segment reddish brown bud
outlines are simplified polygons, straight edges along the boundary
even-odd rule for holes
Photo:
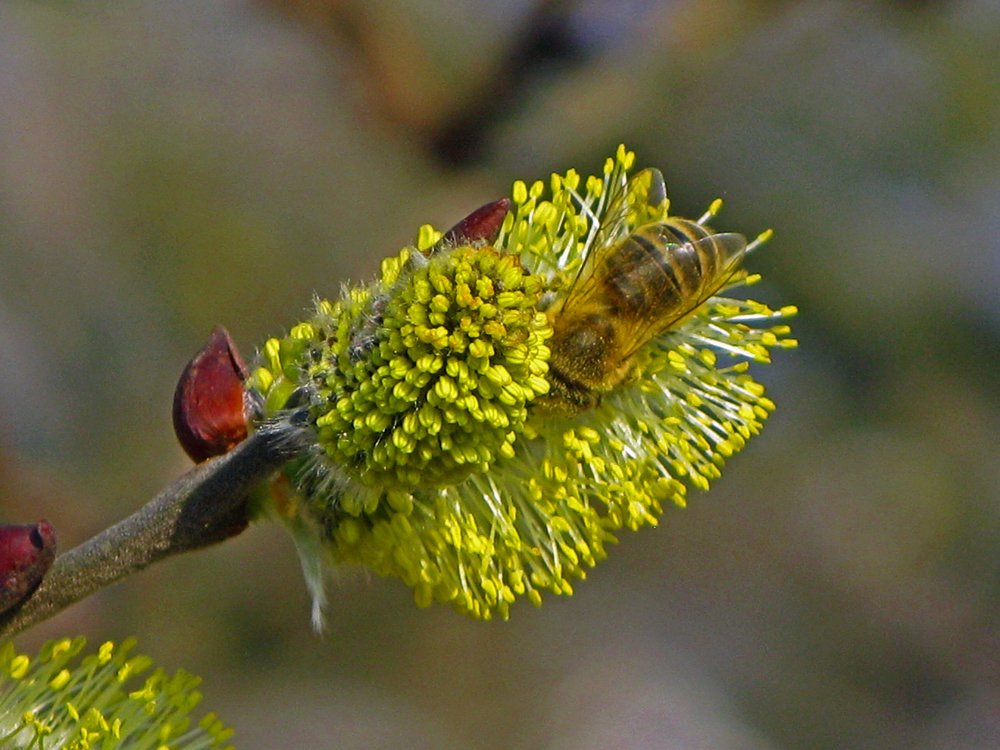
[[[244,408],[244,382],[249,372],[227,331],[221,326],[216,326],[205,345],[191,360],[183,371],[175,391],[173,406],[173,419],[176,437],[186,452],[197,464],[211,457],[226,453],[248,436],[248,426]]]
[[[511,207],[511,200],[504,198],[485,205],[471,213],[444,234],[438,244],[456,246],[470,244],[482,241],[491,245],[497,239],[504,220]]]
[[[37,587],[55,558],[56,550],[56,541],[54,529],[45,519],[35,524],[0,524],[0,612],[5,611],[25,598]]]

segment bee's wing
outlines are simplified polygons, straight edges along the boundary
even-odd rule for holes
[[[656,210],[661,208],[663,203],[667,200],[667,192],[662,173],[658,169],[648,168],[636,174],[629,182],[628,191],[632,196],[631,203],[640,214],[635,224],[641,224],[651,220],[642,215],[642,211]]]
[[[715,265],[714,274],[703,278],[698,300],[688,312],[701,305],[717,292],[744,273],[742,265],[746,253],[747,243],[746,239],[742,234],[726,232],[709,235],[691,243],[701,252],[714,253]]]
[[[619,180],[612,183],[599,229],[591,242],[585,258],[567,294],[564,307],[568,307],[591,292],[595,272],[602,259],[602,253],[629,234],[629,228],[647,222],[650,211],[659,208],[667,198],[665,183],[660,169],[647,168],[634,175],[627,183]]]
[[[742,273],[742,262],[747,244],[745,236],[735,233],[718,233],[680,244],[668,244],[664,250],[664,257],[668,262],[670,254],[685,246],[694,250],[699,258],[709,257],[713,261],[708,264],[702,263],[702,269],[710,272],[701,274],[697,284],[686,290],[687,294],[683,305],[663,316],[652,314],[648,316],[624,321],[625,340],[632,342],[624,358],[630,357],[643,346],[657,336],[679,325],[720,290]],[[651,255],[648,263],[660,262]]]
[[[612,190],[607,199],[607,205],[601,224],[591,248],[590,255],[620,240],[634,228],[651,220],[649,216],[652,211],[661,207],[667,196],[665,183],[661,172],[654,168],[647,168],[634,175],[627,183],[617,182],[612,186]]]

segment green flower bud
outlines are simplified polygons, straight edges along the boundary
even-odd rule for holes
[[[491,386],[509,384],[514,377],[528,381],[537,360],[544,361],[547,325],[533,314],[540,293],[526,295],[521,289],[526,273],[516,258],[504,257],[492,247],[465,246],[438,251],[423,265],[403,269],[389,289],[371,289],[368,309],[381,308],[379,325],[369,332],[370,317],[358,316],[350,305],[335,305],[329,318],[314,320],[316,352],[301,377],[317,384],[312,414],[317,424],[327,428],[319,437],[319,448],[354,482],[365,487],[404,490],[445,487],[458,484],[474,472],[488,469],[511,430],[519,433],[527,416],[526,406],[537,394],[535,388],[548,389],[538,378],[510,395]],[[491,328],[484,324],[500,310],[511,313],[506,325]],[[504,299],[486,305],[484,297],[493,298],[496,286],[504,289]],[[477,290],[459,303],[456,290]],[[476,338],[459,335],[461,329],[476,329]],[[488,374],[485,379],[468,375],[473,368]],[[435,327],[428,327],[428,309],[437,318]],[[496,414],[491,421],[484,418],[484,407]]]

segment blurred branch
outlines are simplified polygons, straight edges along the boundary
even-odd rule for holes
[[[198,466],[170,485],[137,512],[72,550],[58,557],[33,595],[0,616],[0,637],[7,637],[56,614],[72,604],[160,560],[222,541],[241,532],[249,523],[247,503],[249,490],[279,468],[295,454],[287,438],[273,431],[260,430],[227,454]]]
[[[539,80],[585,61],[590,53],[578,30],[581,0],[535,0],[527,4],[521,20],[497,60],[477,73],[470,70],[450,71],[441,65],[442,54],[433,45],[439,37],[427,38],[417,31],[413,10],[399,4],[373,3],[362,0],[258,0],[260,4],[274,8],[342,50],[347,49],[358,64],[356,73],[369,102],[385,120],[400,125],[424,141],[433,156],[445,167],[464,168],[480,165],[487,158],[496,129],[522,108]],[[451,23],[441,33],[477,33],[459,23]],[[491,26],[487,21],[478,31]]]

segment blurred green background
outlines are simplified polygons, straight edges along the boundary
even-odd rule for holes
[[[701,0],[553,1],[128,0],[124,2],[3,2],[0,12],[0,515],[11,522],[49,518],[66,550],[132,511],[190,466],[171,436],[170,404],[177,375],[217,322],[226,325],[245,353],[298,320],[314,292],[333,296],[345,280],[368,277],[426,221],[445,228],[477,206],[508,193],[510,182],[575,168],[587,175],[623,141],[666,176],[676,212],[697,217],[716,195],[727,203],[715,226],[752,235],[773,226],[777,237],[748,264],[766,277],[756,296],[802,309],[793,323],[802,346],[756,372],[779,407],[769,426],[687,510],[668,510],[659,529],[628,534],[571,598],[548,597],[540,610],[518,604],[509,622],[475,622],[441,606],[419,611],[402,583],[347,570],[332,584],[327,634],[315,637],[293,547],[281,529],[262,525],[217,548],[160,564],[19,637],[21,649],[58,635],[86,633],[94,642],[136,634],[145,654],[204,676],[207,705],[235,727],[240,750],[317,748],[787,750],[858,748],[975,749],[1000,746],[1000,62],[1000,3],[978,0],[889,2]]]

